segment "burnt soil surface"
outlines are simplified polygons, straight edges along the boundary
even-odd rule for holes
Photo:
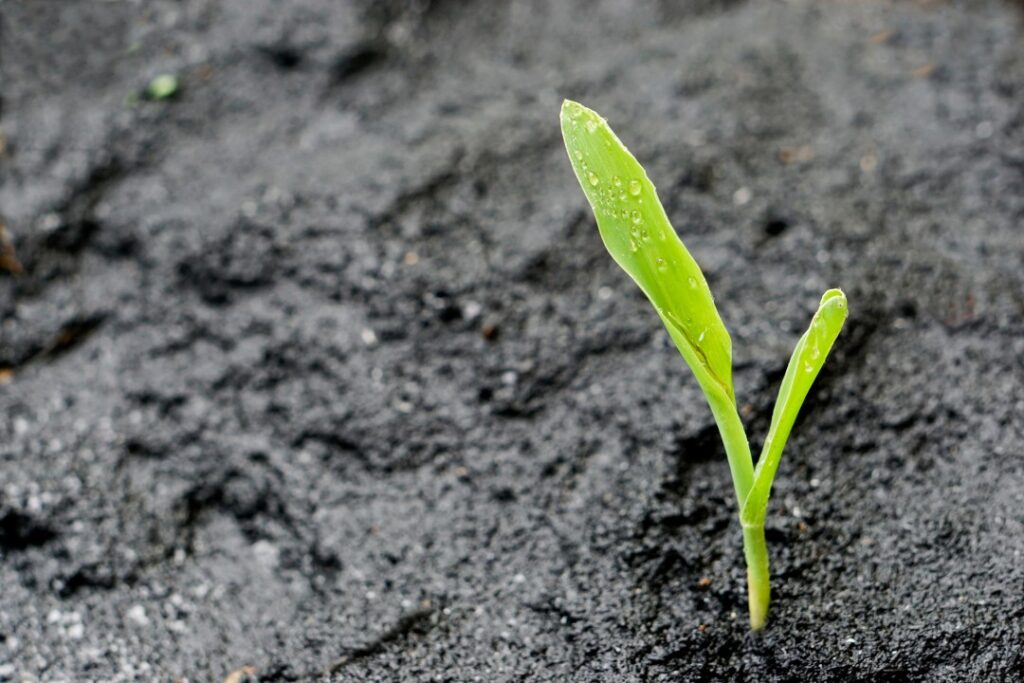
[[[360,681],[1017,680],[1023,668],[1024,572],[1024,36],[1020,4],[1000,2],[381,2],[164,0],[151,2],[0,2],[0,208],[5,220],[0,279],[0,681]],[[797,425],[778,477],[768,519],[775,597],[766,631],[747,632],[742,547],[727,467],[707,405],[651,308],[605,252],[559,139],[558,108],[568,96],[601,111],[647,167],[677,228],[706,271],[735,344],[737,394],[753,440],[760,444],[789,352],[827,286],[843,287],[852,315]],[[177,74],[180,89],[167,100],[139,96],[155,75]]]

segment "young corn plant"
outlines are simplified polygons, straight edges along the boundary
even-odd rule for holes
[[[672,227],[648,175],[599,114],[577,103],[565,100],[560,115],[562,133],[572,167],[593,210],[603,242],[616,263],[637,283],[654,307],[669,334],[700,385],[716,421],[727,455],[739,510],[747,568],[750,628],[763,629],[770,600],[769,566],[764,528],[769,495],[784,447],[800,409],[847,317],[847,299],[840,289],[826,290],[808,328],[794,348],[777,398],[769,428],[756,467],[737,407],[732,379],[731,340],[719,314],[704,275]]]

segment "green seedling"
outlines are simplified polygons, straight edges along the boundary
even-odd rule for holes
[[[826,290],[810,325],[793,350],[775,405],[769,430],[755,468],[733,389],[731,340],[718,312],[703,273],[671,225],[648,175],[599,114],[568,99],[563,103],[560,118],[564,141],[576,176],[594,212],[602,240],[616,263],[638,284],[653,305],[670,336],[699,383],[711,409],[725,447],[739,509],[747,567],[750,626],[757,631],[765,625],[770,598],[769,568],[764,529],[770,491],[786,441],[801,407],[847,317],[847,300],[839,289]]]

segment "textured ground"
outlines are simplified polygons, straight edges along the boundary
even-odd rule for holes
[[[219,681],[248,665],[260,681],[1014,680],[1024,668],[1024,458],[1024,21],[1018,4],[921,2],[369,2],[241,0],[0,2],[0,210],[24,273],[0,275],[0,681]],[[565,95],[603,112],[657,182],[671,218],[706,271],[735,344],[737,391],[755,441],[763,434],[788,353],[826,286],[845,288],[852,317],[811,397],[780,469],[768,523],[776,590],[769,628],[756,638],[746,631],[742,555],[727,467],[705,402],[652,311],[604,251],[560,143],[557,111]],[[178,73],[182,88],[168,101],[136,96],[159,73]],[[0,269],[18,270],[7,248]]]

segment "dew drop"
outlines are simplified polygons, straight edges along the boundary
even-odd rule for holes
[[[596,132],[598,125],[597,121],[591,118],[586,121],[585,124],[587,131],[592,134]]]
[[[706,334],[706,330],[702,330],[698,338],[698,343],[703,342],[705,338]]]
[[[639,211],[633,210],[631,213],[631,219],[634,224],[640,224],[643,220],[643,219]]]
[[[810,354],[811,359],[816,360],[819,358],[821,354],[820,349],[816,346],[812,346]]]
[[[574,154],[576,158],[578,161],[582,161],[583,157],[583,155],[581,151],[577,149],[578,150],[574,150]]]
[[[634,239],[630,239],[630,245],[631,251],[635,252],[638,250],[638,246],[635,240]]]
[[[688,278],[688,283],[690,288],[692,289],[696,289],[697,287],[697,279],[692,276]]]
[[[812,372],[814,368],[814,366],[809,362],[805,362],[804,365],[804,370],[807,372]]]
[[[650,236],[649,232],[646,228],[641,230],[641,237],[644,242],[646,242],[650,240]]]
[[[637,180],[634,179],[629,182],[629,194],[635,197],[640,195],[641,191],[641,183]]]
[[[579,117],[582,113],[582,109],[580,105],[574,102],[569,104],[569,111],[571,118],[575,119]]]
[[[617,176],[613,176],[612,182],[613,184],[616,188],[620,188],[622,187],[622,183],[621,179]]]
[[[588,180],[591,186],[597,186],[600,181],[597,175],[591,171],[592,172],[588,172]]]
[[[664,259],[659,257],[655,261],[657,267],[659,271],[664,272],[668,270],[668,266]]]

